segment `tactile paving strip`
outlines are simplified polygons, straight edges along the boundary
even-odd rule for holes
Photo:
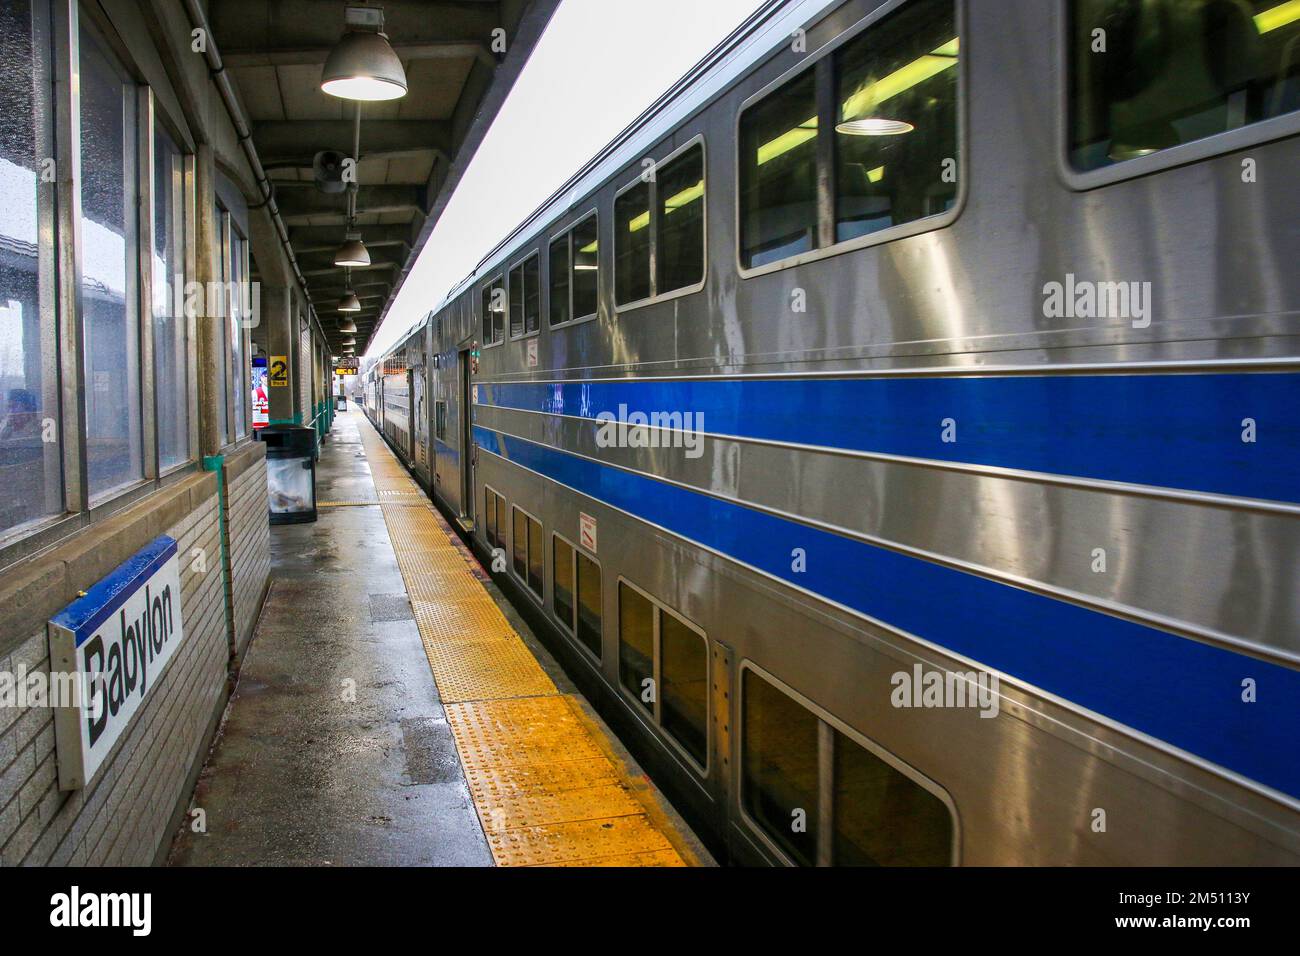
[[[376,502],[381,506],[422,641],[450,724],[475,806],[496,864],[515,866],[682,866],[686,864],[669,839],[667,823],[646,798],[647,784],[627,773],[578,704],[560,693],[479,580],[476,567],[458,545],[452,532],[373,430],[363,427],[360,431],[376,488]]]

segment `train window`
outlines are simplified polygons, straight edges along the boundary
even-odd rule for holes
[[[559,325],[572,319],[572,305],[570,300],[571,286],[571,265],[570,246],[572,239],[572,233],[568,233],[551,243],[549,249],[549,321],[551,325]]]
[[[507,306],[504,278],[498,277],[482,289],[482,343],[486,346],[495,344],[504,340],[505,313]]]
[[[436,439],[446,441],[446,423],[447,403],[444,401],[435,401],[435,435]]]
[[[705,212],[704,151],[702,146],[695,146],[679,157],[663,165],[656,175],[655,190],[657,194],[656,213],[656,296],[695,285],[703,281],[705,264]]]
[[[940,798],[837,729],[834,733],[833,844],[833,863],[842,866],[943,866],[951,864],[952,820],[948,807]]]
[[[533,255],[524,262],[514,267],[510,273],[509,289],[510,331],[511,337],[517,337],[539,331],[540,325],[539,256]]]
[[[657,690],[654,685],[653,663],[654,657],[654,604],[624,582],[619,582],[619,673],[621,683],[648,712],[654,712]]]
[[[753,670],[743,670],[742,803],[753,821],[795,862],[809,867],[817,862],[820,791],[819,740],[821,722],[817,716]]]
[[[513,511],[512,536],[512,544],[513,566],[515,573],[521,581],[526,580],[527,574],[527,519],[524,513],[516,507]]]
[[[702,767],[707,764],[708,663],[707,642],[702,635],[668,612],[660,608],[660,663],[662,687],[661,724]]]
[[[814,249],[818,227],[817,190],[817,142],[818,130],[815,71],[811,69],[788,82],[743,113],[740,122],[740,231],[741,261],[746,268],[754,268]]]
[[[942,213],[956,203],[957,191],[954,158],[957,154],[957,68],[959,46],[952,0],[915,0],[874,25],[834,53],[837,114],[835,130],[835,242],[843,242],[893,226]]]
[[[500,548],[504,551],[506,545],[507,519],[507,504],[505,498],[500,495],[495,495],[495,509],[496,513],[495,520],[498,538],[496,546]]]
[[[523,269],[522,264],[511,271],[509,275],[509,304],[510,334],[512,338],[522,336],[524,327],[524,290]]]
[[[574,578],[575,574],[574,549],[556,534],[553,538],[552,604],[554,612],[570,633],[574,632]]]
[[[597,314],[598,308],[598,217],[593,213],[577,225],[572,232],[573,254],[573,315],[577,320]]]
[[[651,294],[650,204],[650,183],[639,181],[615,199],[614,212],[615,244],[615,304],[622,305],[649,298]]]
[[[544,543],[543,528],[538,520],[528,517],[528,561],[526,582],[529,587],[540,600],[544,597]]]
[[[1068,6],[1069,55],[1068,118],[1070,161],[1078,170],[1100,169],[1300,110],[1300,6],[1275,0],[1160,0],[1139,4],[1121,0],[1071,0]]]
[[[577,634],[579,640],[600,659],[602,655],[602,576],[600,566],[585,554],[577,552],[577,589],[578,597]]]
[[[497,495],[485,485],[484,496],[485,527],[487,543],[490,549],[495,549],[499,547],[498,529],[496,519],[497,512],[495,500]]]

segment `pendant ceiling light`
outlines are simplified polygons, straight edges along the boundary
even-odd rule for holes
[[[349,289],[344,292],[338,303],[338,311],[346,313],[353,313],[361,311],[361,304],[355,292]]]
[[[334,256],[334,265],[340,267],[367,267],[372,263],[367,249],[361,241],[359,233],[348,233],[343,244],[339,247]]]
[[[355,322],[349,318],[344,318],[339,320],[337,328],[340,332],[346,334],[354,334],[358,331]]]
[[[343,35],[328,56],[322,72],[321,87],[323,92],[336,97],[365,101],[383,101],[403,97],[407,91],[407,81],[401,62],[383,32],[354,31]]]
[[[341,340],[341,345],[345,347],[354,347],[356,343],[355,337],[348,336]]]

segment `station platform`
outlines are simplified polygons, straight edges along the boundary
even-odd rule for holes
[[[271,528],[271,588],[223,720],[198,781],[189,815],[169,854],[171,865],[710,866],[707,852],[512,610],[481,567],[359,411],[338,415],[317,467],[318,522]]]

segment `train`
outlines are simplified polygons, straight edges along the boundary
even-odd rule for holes
[[[1300,275],[1300,9],[1274,0],[805,0],[766,3],[510,234],[396,345],[362,370],[363,409],[547,645],[719,859],[739,865],[1293,865],[1300,861]]]

